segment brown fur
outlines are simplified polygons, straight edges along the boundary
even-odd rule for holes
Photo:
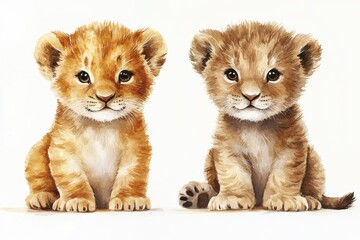
[[[39,40],[35,50],[35,57],[39,65],[41,74],[51,81],[51,85],[59,100],[54,123],[50,131],[30,151],[27,157],[25,174],[30,188],[30,194],[26,200],[28,207],[34,209],[45,209],[50,208],[61,211],[94,211],[96,207],[114,210],[144,210],[150,208],[150,201],[146,196],[147,182],[151,149],[146,131],[146,125],[141,109],[144,102],[149,96],[154,79],[158,74],[165,60],[166,46],[160,34],[150,29],[141,29],[133,32],[124,26],[113,23],[94,23],[80,28],[70,35],[60,32],[53,32],[44,36]],[[129,84],[119,82],[119,72],[124,70],[132,71],[133,75]],[[80,71],[85,71],[90,75],[91,83],[81,83],[77,77]]]
[[[317,41],[305,35],[296,35],[277,25],[250,22],[231,26],[223,32],[212,30],[203,30],[194,37],[190,52],[190,58],[195,70],[204,77],[210,97],[219,109],[218,125],[214,139],[214,146],[210,151],[205,166],[205,175],[208,182],[218,194],[211,199],[208,206],[213,210],[236,209],[252,209],[256,204],[267,209],[291,211],[314,210],[324,207],[337,209],[349,207],[354,199],[351,194],[341,198],[331,198],[323,197],[325,179],[324,170],[316,153],[309,145],[300,110],[296,102],[301,94],[307,79],[315,71],[321,56],[321,48]],[[198,187],[195,182],[185,186],[180,194],[186,201],[191,202],[186,192]],[[281,74],[279,80],[272,82],[266,78],[271,69],[277,69]],[[225,74],[228,69],[234,69],[238,75],[238,81],[231,81]],[[193,207],[197,204],[185,203]]]

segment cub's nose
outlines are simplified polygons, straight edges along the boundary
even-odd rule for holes
[[[97,99],[98,99],[106,103],[110,101],[114,96],[116,94],[107,95],[109,96],[104,96],[96,94]]]
[[[256,99],[260,96],[260,93],[258,94],[251,95],[242,93],[243,97],[250,101],[252,101]]]

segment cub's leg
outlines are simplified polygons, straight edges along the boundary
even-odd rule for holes
[[[306,198],[302,196],[300,191],[303,179],[305,175],[306,167],[306,148],[301,152],[302,149],[298,149],[297,151],[289,149],[281,154],[274,164],[264,191],[263,202],[263,206],[268,209],[274,210],[295,211],[303,211],[308,209],[308,204]]]
[[[325,177],[323,166],[321,165],[320,158],[316,152],[310,147],[308,147],[308,154],[306,167],[306,171],[301,188],[301,191],[307,200],[308,204],[308,210],[318,210],[322,207],[320,202],[324,193]]]
[[[231,152],[224,148],[221,152],[218,152],[217,156],[214,160],[217,176],[219,182],[220,188],[219,194],[211,199],[208,206],[212,210],[244,209],[252,209],[255,204],[255,196],[251,176],[251,169],[243,157],[231,154]]]
[[[75,146],[71,143],[67,141],[62,142],[58,141],[56,144],[52,143],[49,148],[50,160],[50,165],[54,179],[60,193],[60,198],[53,203],[53,210],[62,211],[88,212],[95,211],[96,207],[94,194],[85,174],[81,167],[81,163],[77,156],[73,153],[75,150]]]
[[[109,210],[122,211],[120,210],[129,211],[150,210],[150,201],[148,197],[146,197],[147,183],[149,168],[149,164],[151,156],[151,147],[148,141],[147,137],[144,133],[139,136],[132,136],[133,138],[128,140],[127,144],[124,148],[116,178],[112,189],[111,198],[109,205]]]
[[[207,183],[194,182],[190,182],[182,187],[179,193],[179,203],[182,207],[195,209],[196,208],[207,208],[209,202],[211,198],[217,195],[219,191],[219,184],[217,179],[217,175],[214,162],[214,158],[216,157],[214,149],[211,149],[207,157],[205,164],[205,168],[204,172]]]
[[[50,139],[48,135],[45,135],[39,142],[32,147],[27,157],[26,162],[25,175],[29,185],[30,190],[30,194],[26,199],[26,203],[29,208],[34,209],[51,209],[53,204],[58,197],[58,192],[53,178],[50,172],[48,150],[50,142]]]

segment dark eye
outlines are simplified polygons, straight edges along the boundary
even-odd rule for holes
[[[280,78],[281,74],[277,69],[271,69],[267,74],[266,78],[267,82],[272,81],[276,81]]]
[[[75,76],[78,77],[79,81],[82,83],[86,83],[90,84],[91,83],[90,81],[90,77],[88,73],[84,71],[81,71]]]
[[[239,79],[238,80],[238,75],[236,71],[233,69],[229,69],[227,70],[226,70],[224,74],[225,74],[226,78],[231,81],[236,81],[236,83]]]
[[[122,70],[119,74],[118,81],[119,79],[119,83],[124,83],[124,84],[129,82],[134,74],[131,72],[127,70]]]

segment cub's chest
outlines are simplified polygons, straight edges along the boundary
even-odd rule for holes
[[[78,151],[81,160],[81,164],[89,182],[94,192],[98,208],[99,207],[106,208],[110,197],[113,185],[119,166],[121,154],[120,147],[121,145],[118,132],[111,129],[94,129],[90,128],[85,130],[81,137],[79,139],[79,146]]]
[[[274,160],[274,143],[272,137],[258,131],[247,130],[240,133],[237,140],[235,144],[234,151],[236,151],[236,155],[241,156],[241,160],[247,162],[251,167],[251,172],[253,185],[257,204],[261,204],[263,194],[269,175],[271,171]]]
[[[265,174],[269,172],[273,162],[274,154],[274,142],[271,135],[267,135],[266,133],[256,130],[247,129],[249,130],[244,130],[240,132],[234,140],[234,145],[233,150],[235,154],[244,157],[246,161],[250,162],[254,172]]]
[[[82,165],[89,174],[95,176],[105,176],[113,173],[117,171],[117,167],[119,163],[120,155],[120,147],[119,134],[112,129],[99,129],[87,128],[84,132],[80,138],[79,137],[80,147],[78,150],[80,153]]]

